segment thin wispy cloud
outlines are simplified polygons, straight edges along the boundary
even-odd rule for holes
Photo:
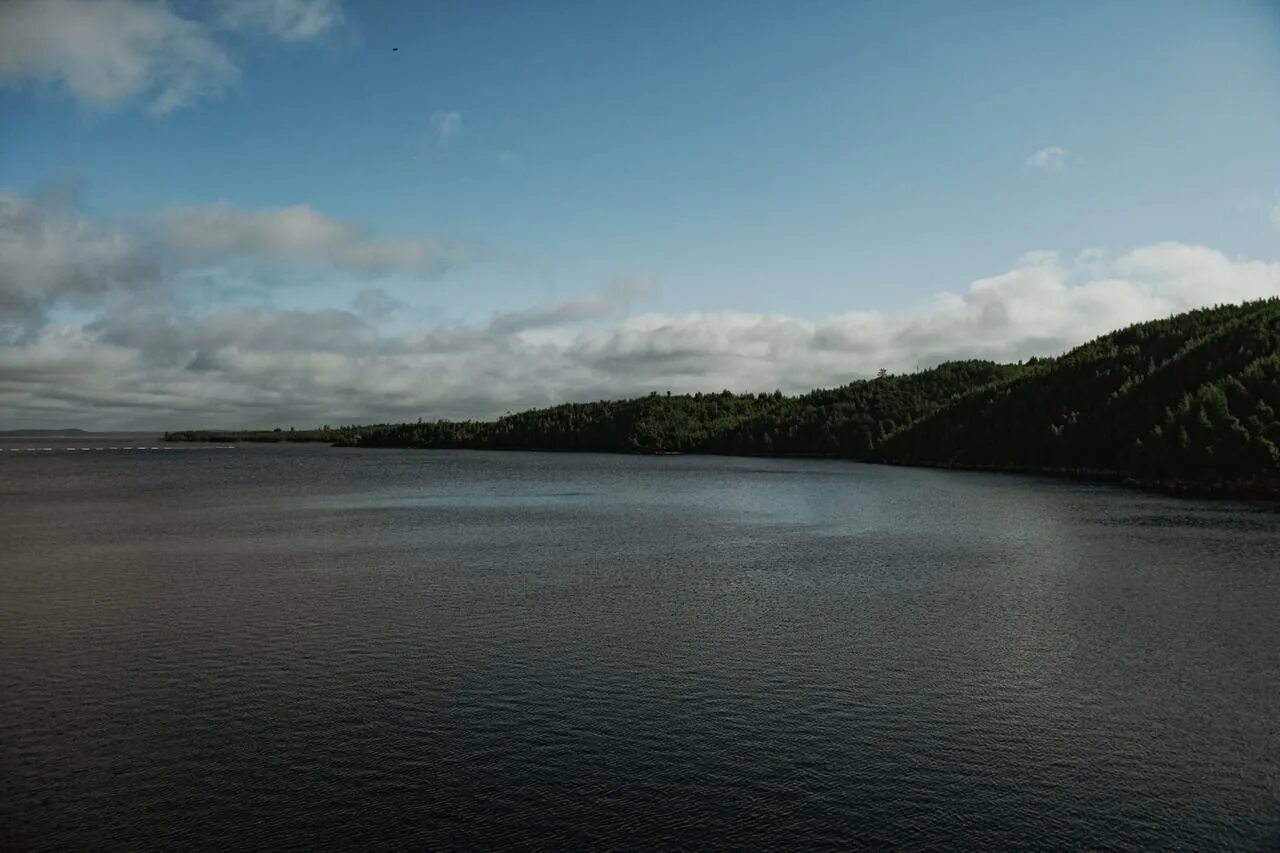
[[[1055,171],[1063,168],[1068,158],[1070,152],[1059,146],[1049,146],[1035,152],[1026,158],[1025,165],[1030,168]]]
[[[136,100],[145,102],[148,111],[158,116],[225,92],[241,78],[241,70],[226,42],[227,36],[239,33],[259,33],[289,41],[307,40],[323,33],[342,17],[339,0],[223,0],[203,6],[182,6],[183,11],[207,10],[212,17],[207,21],[185,16],[167,3],[142,0],[6,0],[0,4],[0,82],[45,84],[60,87],[80,102],[95,107],[116,107]]]
[[[236,30],[265,33],[286,41],[301,41],[318,37],[343,19],[341,0],[220,0],[216,21],[220,26]]]
[[[380,322],[392,317],[397,310],[407,307],[404,302],[391,296],[384,288],[369,288],[359,292],[352,301],[351,306],[355,313],[361,317],[371,322]]]
[[[509,334],[534,329],[552,327],[603,317],[619,312],[625,314],[632,299],[649,289],[651,282],[647,277],[632,276],[616,279],[605,291],[588,294],[560,302],[536,306],[532,308],[500,314],[494,317],[489,327],[494,332]]]
[[[462,259],[462,252],[437,239],[423,236],[375,237],[359,225],[326,215],[306,205],[246,210],[224,203],[176,207],[166,210],[159,219],[165,246],[194,262],[217,262],[227,260],[261,260],[334,268],[370,274],[399,272],[434,274],[449,268]]]
[[[1278,230],[1280,230],[1280,202],[1278,202],[1272,206],[1269,212],[1269,217],[1271,225]]]
[[[462,117],[460,113],[455,111],[436,111],[430,117],[430,125],[436,140],[436,144],[442,148],[448,147],[458,138],[462,130]]]

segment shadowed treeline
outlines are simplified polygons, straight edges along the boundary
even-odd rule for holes
[[[287,431],[168,433],[166,440],[325,441],[346,446],[825,456],[907,464],[1028,471],[1115,478],[1166,489],[1204,492],[1280,494],[1280,299],[1198,310],[1111,333],[1058,357],[1011,365],[980,361],[953,362],[909,375],[885,375],[795,397],[773,394],[652,395],[628,400],[575,403],[507,415],[494,421],[440,421]]]

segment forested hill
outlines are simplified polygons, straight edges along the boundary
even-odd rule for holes
[[[1280,299],[1196,311],[1109,334],[1010,380],[980,388],[889,437],[875,449],[875,458],[906,463],[1111,474],[1155,485],[1280,492],[1280,316]]]
[[[635,399],[563,405],[511,414],[492,422],[433,422],[398,425],[357,432],[350,443],[368,446],[469,447],[479,448],[619,451],[653,453],[717,453],[755,455],[790,454],[864,457],[890,435],[975,388],[1020,374],[1025,368],[977,361],[950,363],[922,373],[855,382],[839,388],[789,398],[778,392],[740,395],[727,392],[686,395],[653,394]]]
[[[314,430],[297,433],[171,432],[169,440],[325,440],[350,446],[834,456],[868,461],[1109,476],[1167,488],[1280,495],[1280,299],[1196,311],[1134,326],[1099,338],[1060,357],[1007,366],[983,361],[953,362],[910,375],[889,375],[793,397],[775,394],[658,394],[627,400],[567,404],[512,414],[493,421],[438,421]]]

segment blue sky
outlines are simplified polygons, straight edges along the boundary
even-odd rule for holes
[[[78,186],[78,200],[57,219],[156,252],[165,297],[184,312],[177,322],[205,322],[218,310],[347,311],[353,295],[373,289],[396,302],[371,332],[380,341],[490,323],[498,315],[595,299],[608,310],[520,332],[519,345],[570,351],[608,328],[652,336],[709,315],[779,316],[816,330],[832,318],[874,311],[887,324],[916,322],[990,278],[1045,264],[1019,261],[1031,252],[1055,251],[1064,287],[1122,278],[1124,258],[1146,246],[1199,247],[1239,269],[1280,259],[1280,5],[1263,2],[989,3],[753,2],[541,4],[472,2],[340,3],[335,0],[227,0],[205,3],[110,0],[113,22],[136,16],[146,37],[83,32],[88,0],[20,0],[4,9],[12,38],[43,47],[0,62],[0,186],[39,209],[50,185]],[[191,238],[157,237],[171,212],[219,204],[228,216],[298,208],[352,227],[364,241],[419,240],[450,248],[440,268],[325,255],[265,246],[255,234],[192,254]],[[548,382],[542,392],[371,399],[368,415],[418,410],[481,413],[555,397],[637,390],[624,376],[597,375],[581,382]],[[87,298],[27,303],[20,348],[70,322],[92,337],[124,297]],[[1238,282],[1200,277],[1192,293],[1181,268],[1160,281],[1125,279],[1162,309],[1234,292]],[[748,361],[727,373],[722,362],[665,377],[645,372],[644,382],[682,388],[760,375]],[[871,365],[851,358],[847,370],[771,372],[766,380],[787,387],[850,378]],[[1053,328],[989,353],[976,337],[973,355],[1023,356],[1038,345],[1071,345],[1071,331]],[[232,418],[318,415],[326,403],[310,391],[279,407],[237,410]],[[35,395],[28,421],[76,413]],[[1081,336],[1110,328],[1100,308],[1078,327]],[[123,417],[182,418],[162,405]],[[618,280],[645,282],[610,302]],[[925,360],[967,354],[943,347],[923,353]],[[91,394],[87,412],[117,417]],[[880,347],[879,361],[914,359]],[[728,334],[699,326],[695,338]]]

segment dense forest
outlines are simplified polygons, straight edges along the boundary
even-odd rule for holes
[[[1165,489],[1280,495],[1280,299],[1194,311],[1113,332],[1058,357],[1007,365],[983,361],[952,362],[908,375],[884,375],[794,397],[773,393],[652,394],[636,399],[567,404],[511,414],[492,421],[428,421],[290,431],[168,433],[166,440],[326,441],[344,446],[832,456],[874,462],[1043,472],[1108,477]]]

